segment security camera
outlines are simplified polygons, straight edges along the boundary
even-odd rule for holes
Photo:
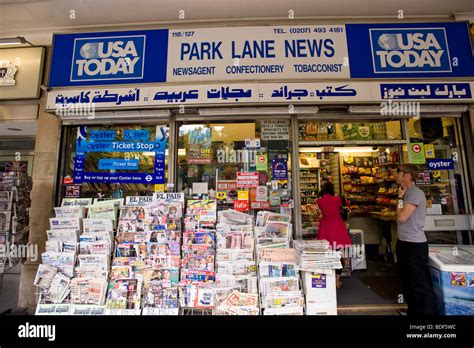
[[[51,92],[52,90],[51,88],[42,84],[41,84],[40,88],[42,88],[40,89],[46,92]]]
[[[377,151],[378,150],[378,146],[373,146],[372,149],[373,151]]]

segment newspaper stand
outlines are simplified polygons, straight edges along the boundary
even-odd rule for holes
[[[0,245],[2,249],[0,253],[0,293],[2,292],[3,284],[3,275],[17,265],[22,263],[26,260],[26,255],[22,255],[19,248],[27,246],[28,242],[29,225],[29,211],[31,183],[31,178],[26,172],[20,172],[12,171],[10,172],[0,172]],[[11,250],[13,246],[16,250]]]
[[[213,315],[213,309],[211,308],[205,308],[187,307],[183,307],[182,306],[180,315],[186,315],[190,316],[199,315],[203,316],[206,315]]]

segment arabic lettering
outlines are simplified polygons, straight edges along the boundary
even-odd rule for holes
[[[241,98],[249,98],[253,95],[251,89],[246,90],[237,88],[233,89],[230,89],[230,87],[221,87],[221,89],[217,89],[213,88],[213,89],[207,91],[207,98],[210,99],[219,99],[226,100],[234,98],[236,102],[237,101]]]
[[[338,87],[328,86],[322,89],[316,89],[314,93],[306,89],[299,89],[289,90],[288,86],[285,85],[278,89],[273,90],[271,97],[274,98],[285,98],[286,100],[290,100],[294,98],[300,100],[305,97],[315,95],[321,99],[325,97],[351,97],[357,95],[357,90],[350,88],[346,88],[350,85],[336,86]]]
[[[465,98],[471,98],[470,84],[465,83],[432,83],[428,84],[381,84],[382,99],[442,99]]]

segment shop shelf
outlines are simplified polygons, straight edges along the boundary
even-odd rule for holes
[[[378,164],[374,164],[374,167],[381,167],[388,166],[397,165],[401,164],[398,162],[388,162],[386,163]]]

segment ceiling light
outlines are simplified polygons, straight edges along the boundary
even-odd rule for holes
[[[0,38],[0,44],[1,46],[6,45],[18,45],[29,44],[30,46],[34,46],[33,44],[28,41],[23,37],[17,36],[19,37],[11,38]]]

